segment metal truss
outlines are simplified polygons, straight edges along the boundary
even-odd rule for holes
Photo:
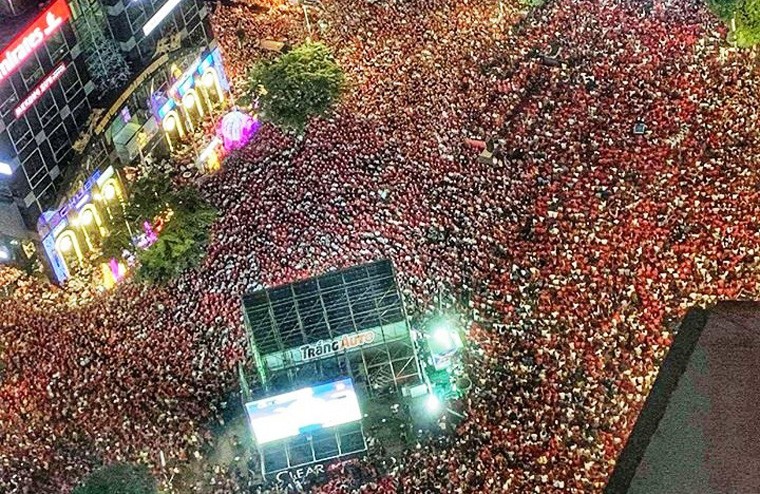
[[[342,375],[350,375],[360,387],[363,382],[369,395],[391,386],[397,391],[400,385],[413,380],[421,381],[421,374],[402,301],[390,260],[383,260],[334,272],[292,284],[261,290],[243,297],[244,311],[251,352],[256,361],[260,380],[265,390],[273,392],[325,380]],[[373,329],[382,339],[369,348],[360,347],[357,351],[340,353],[316,360],[301,362],[293,359],[292,352],[302,346],[362,332]]]

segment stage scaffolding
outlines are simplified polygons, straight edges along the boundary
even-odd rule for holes
[[[366,398],[399,391],[402,386],[420,384],[422,379],[413,339],[410,332],[402,300],[390,261],[383,260],[349,268],[290,284],[257,291],[243,296],[244,313],[250,352],[255,361],[259,382],[265,394],[274,394],[344,376],[352,377],[358,392]],[[373,340],[349,349],[343,349],[321,356],[304,358],[304,347],[324,345],[341,339],[344,335]]]
[[[255,364],[255,369],[239,367],[243,403],[350,376],[365,415],[372,407],[370,401],[378,403],[402,394],[403,388],[419,386],[423,382],[414,339],[409,327],[401,296],[390,260],[381,260],[281,286],[260,290],[243,296],[243,309],[251,359]],[[362,420],[258,446],[262,473],[266,478],[280,480],[280,473],[363,452],[367,449]],[[253,381],[259,381],[252,392],[249,383]]]

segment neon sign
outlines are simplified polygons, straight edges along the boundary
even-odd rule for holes
[[[18,69],[24,60],[48,39],[59,30],[63,23],[70,19],[70,10],[65,0],[57,0],[40,14],[21,34],[16,37],[0,55],[0,82]]]
[[[158,113],[160,119],[163,120],[164,117],[171,111],[176,107],[176,103],[173,99],[169,99],[159,108]]]
[[[208,54],[203,59],[199,59],[194,62],[171,87],[168,91],[170,95],[175,96],[179,93],[179,96],[183,96],[191,89],[195,86],[195,81],[194,76],[196,73],[202,75],[207,68],[213,66],[214,60],[212,54]]]
[[[62,75],[68,67],[62,62],[36,86],[18,106],[13,110],[17,119],[21,117],[29,108],[33,106],[36,102]]]
[[[182,0],[168,0],[146,23],[143,27],[143,31],[146,36],[150,34],[171,12]]]

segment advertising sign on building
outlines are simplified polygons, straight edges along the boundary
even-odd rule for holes
[[[17,70],[25,59],[29,57],[36,49],[42,45],[58,31],[65,21],[70,18],[70,10],[65,0],[56,0],[31,23],[23,32],[16,37],[0,55],[0,82]]]
[[[359,333],[345,335],[329,340],[321,340],[312,344],[304,345],[299,348],[301,360],[306,361],[318,358],[322,358],[344,351],[359,347],[374,342],[376,336],[374,331],[367,331]]]
[[[408,339],[410,334],[404,320],[395,323],[344,335],[329,339],[323,339],[315,342],[292,347],[282,351],[268,353],[260,355],[260,365],[272,371],[305,362],[334,356],[339,354],[348,353],[362,349],[366,349],[393,342]]]
[[[64,73],[67,67],[65,63],[61,62],[53,71],[43,78],[43,80],[28,94],[14,110],[15,116],[18,119],[41,98]]]
[[[323,464],[315,464],[289,470],[285,470],[277,473],[275,477],[276,483],[280,486],[292,484],[296,482],[301,482],[318,477],[326,472]]]

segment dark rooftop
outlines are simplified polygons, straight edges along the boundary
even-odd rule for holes
[[[614,470],[605,492],[609,494],[746,494],[760,493],[760,326],[760,304],[752,302],[723,302],[709,310],[693,309],[688,313],[663,364],[650,394]]]
[[[244,312],[258,351],[264,355],[338,336],[403,321],[405,317],[391,262],[387,260],[379,260],[371,263],[359,265],[288,284],[259,290],[243,296]]]

